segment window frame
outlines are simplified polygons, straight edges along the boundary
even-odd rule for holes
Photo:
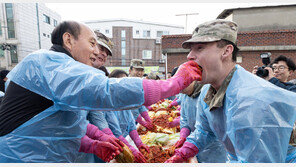
[[[142,50],[142,59],[152,59],[153,55],[152,57],[152,50]],[[148,55],[149,54],[151,55]],[[148,58],[148,56],[149,56],[149,57]]]
[[[45,14],[43,14],[43,22],[44,22],[50,25],[51,24],[51,20],[49,16]]]

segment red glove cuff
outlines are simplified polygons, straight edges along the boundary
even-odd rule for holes
[[[110,128],[104,128],[106,129],[102,129],[101,131],[108,135],[115,137],[113,133]]]
[[[147,111],[145,111],[141,113],[141,115],[145,120],[146,121],[150,122],[151,124],[152,122]]]
[[[161,96],[161,92],[160,92],[161,90],[160,85],[157,81],[153,80],[150,80],[144,79],[143,82],[144,97],[145,101],[144,104],[145,106],[149,106],[149,105],[153,104],[159,100]]]
[[[99,128],[94,125],[89,123],[87,126],[87,129],[86,134],[89,138],[94,139],[96,139],[96,137],[95,137],[98,132],[99,131],[101,130],[97,129]]]
[[[129,134],[131,138],[134,142],[135,144],[138,148],[142,145],[143,145],[143,143],[139,136],[138,132],[136,130],[132,130]]]
[[[92,151],[91,147],[94,140],[90,139],[86,134],[85,136],[81,138],[81,142],[79,150],[79,152],[89,153],[93,153],[93,149]]]
[[[184,127],[183,127],[180,132],[180,137],[187,138],[187,136],[191,135],[190,134],[190,130],[188,128]]]

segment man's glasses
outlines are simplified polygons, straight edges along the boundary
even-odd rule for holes
[[[273,71],[274,70],[278,69],[280,71],[285,71],[283,70],[289,67],[281,66],[276,67],[278,66],[272,66]]]

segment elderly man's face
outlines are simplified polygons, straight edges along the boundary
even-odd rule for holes
[[[94,33],[91,29],[84,25],[81,25],[81,30],[80,35],[79,35],[77,40],[73,39],[72,40],[71,48],[70,52],[74,59],[78,61],[87,65],[92,66],[92,63],[96,61],[96,57],[97,57],[99,53],[99,49],[97,46],[96,37]]]

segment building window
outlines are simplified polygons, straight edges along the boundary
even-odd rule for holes
[[[11,45],[10,49],[11,61],[13,63],[18,63],[17,48],[17,46],[15,45]]]
[[[152,51],[150,50],[143,50],[142,53],[142,59],[152,59]]]
[[[54,19],[54,27],[56,27],[58,23],[57,20]]]
[[[121,41],[121,48],[126,48],[126,41]]]
[[[167,31],[157,31],[157,35],[156,33],[157,37],[161,37],[163,35],[168,35],[170,33]]]
[[[125,61],[126,55],[125,57],[126,53],[126,41],[121,41],[121,57],[122,61],[121,65],[124,65],[122,66],[126,65],[126,59]]]
[[[105,32],[107,34],[109,34],[109,29],[106,29]]]
[[[44,18],[44,22],[50,24],[50,17],[44,14],[43,13]]]
[[[121,30],[121,61],[122,59],[121,65],[124,66],[126,65],[125,54],[126,56],[126,40],[125,42],[126,35],[126,31],[125,30]]]
[[[143,33],[143,37],[150,37],[150,30],[144,30]]]
[[[125,57],[126,53],[126,49],[125,48],[121,48],[121,53],[122,57]]]
[[[12,3],[5,3],[5,7],[6,13],[7,24],[8,38],[15,38],[14,20],[13,13],[13,8]]]
[[[136,30],[136,35],[139,35],[139,30]]]
[[[125,66],[126,64],[126,59],[125,58],[126,57],[122,58],[122,65]]]
[[[122,40],[125,40],[126,36],[126,31],[124,30],[121,31],[121,36]]]

